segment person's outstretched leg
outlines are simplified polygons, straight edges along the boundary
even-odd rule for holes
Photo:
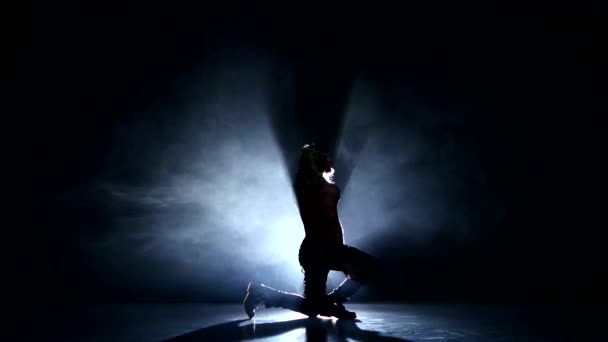
[[[287,309],[307,315],[315,317],[317,315],[307,299],[297,294],[281,291],[259,283],[250,282],[247,289],[247,294],[244,300],[243,305],[244,310],[250,319],[254,317],[256,309],[261,305],[263,305],[267,308],[278,307]]]

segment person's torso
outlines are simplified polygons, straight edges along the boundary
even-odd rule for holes
[[[307,238],[316,240],[338,242],[342,243],[343,239],[341,226],[338,215],[338,203],[340,199],[340,189],[334,184],[324,182],[319,187],[311,189],[303,189],[297,192],[299,210],[301,218],[303,222]]]

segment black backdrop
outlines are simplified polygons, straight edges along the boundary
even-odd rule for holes
[[[443,211],[466,213],[468,227],[462,235],[448,225],[421,243],[399,232],[405,225],[396,219],[383,234],[366,240],[365,246],[386,261],[386,274],[362,298],[373,300],[605,300],[604,199],[604,118],[598,114],[601,68],[599,9],[577,5],[552,4],[452,5],[433,3],[428,6],[403,8],[392,5],[293,8],[235,2],[224,6],[170,7],[146,4],[40,4],[18,13],[21,24],[14,27],[17,61],[13,66],[17,111],[6,110],[5,136],[11,174],[6,178],[8,217],[3,241],[10,263],[9,282],[20,298],[55,300],[239,300],[244,279],[233,273],[228,288],[204,279],[195,291],[176,280],[163,282],[162,291],[153,286],[162,276],[147,264],[129,264],[130,277],[142,280],[132,285],[121,271],[98,260],[106,256],[92,246],[124,228],[115,226],[117,216],[137,215],[148,209],[139,207],[104,210],[107,200],[103,194],[78,192],[100,179],[111,179],[127,186],[149,184],[149,160],[139,156],[160,154],[164,143],[176,140],[188,121],[178,114],[184,92],[192,91],[201,68],[222,74],[237,64],[254,71],[259,62],[268,68],[264,85],[271,127],[285,162],[291,168],[302,140],[314,139],[337,151],[353,88],[360,82],[375,95],[374,121],[406,128],[402,134],[413,134],[427,146],[413,164],[400,165],[390,176],[394,186],[428,170],[451,189],[441,192]],[[144,121],[152,128],[125,134],[142,135],[136,148],[115,137],[117,128]],[[339,185],[354,184],[354,160],[337,157]],[[383,163],[408,149],[403,139],[395,139]],[[209,261],[202,261],[196,270],[225,278]],[[395,200],[393,211],[405,208],[405,196]],[[420,205],[433,200],[434,193],[422,193]],[[153,128],[174,124],[177,128],[167,131]],[[119,255],[132,245],[111,250]]]

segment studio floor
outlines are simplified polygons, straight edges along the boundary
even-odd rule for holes
[[[555,305],[513,305],[503,306],[448,304],[396,304],[374,303],[348,304],[348,309],[356,311],[359,318],[353,321],[343,321],[325,317],[310,319],[300,314],[281,309],[259,309],[254,319],[248,320],[239,304],[226,305],[193,303],[189,304],[136,304],[73,305],[48,305],[37,307],[35,311],[29,313],[10,340],[37,341],[242,341],[246,340],[263,341],[489,341],[598,341],[607,338],[597,332],[606,322],[606,315],[598,307],[580,306],[567,308]]]

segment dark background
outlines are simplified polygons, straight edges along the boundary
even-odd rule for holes
[[[282,263],[262,262],[263,255],[282,242],[268,239],[271,229],[239,235],[237,226],[224,230],[211,227],[221,211],[223,224],[245,212],[238,199],[270,191],[290,193],[288,177],[272,188],[237,173],[263,166],[265,178],[276,177],[263,163],[246,164],[247,158],[272,155],[277,171],[290,175],[301,144],[313,140],[326,145],[336,157],[336,180],[343,190],[341,213],[347,241],[382,258],[386,271],[360,296],[359,300],[490,301],[606,301],[604,167],[604,119],[599,113],[602,74],[600,9],[580,4],[509,3],[488,5],[429,3],[426,7],[401,5],[280,7],[243,2],[215,6],[170,7],[147,4],[39,4],[23,10],[14,29],[17,59],[12,67],[17,111],[8,111],[5,136],[11,174],[6,180],[8,217],[3,242],[9,260],[9,282],[14,298],[51,301],[147,300],[154,301],[240,301],[248,280],[255,279],[283,288],[295,278],[283,276]],[[191,188],[186,181],[206,187],[195,202],[178,199],[170,195]],[[260,138],[261,126],[275,139]],[[301,226],[288,228],[300,235]]]

